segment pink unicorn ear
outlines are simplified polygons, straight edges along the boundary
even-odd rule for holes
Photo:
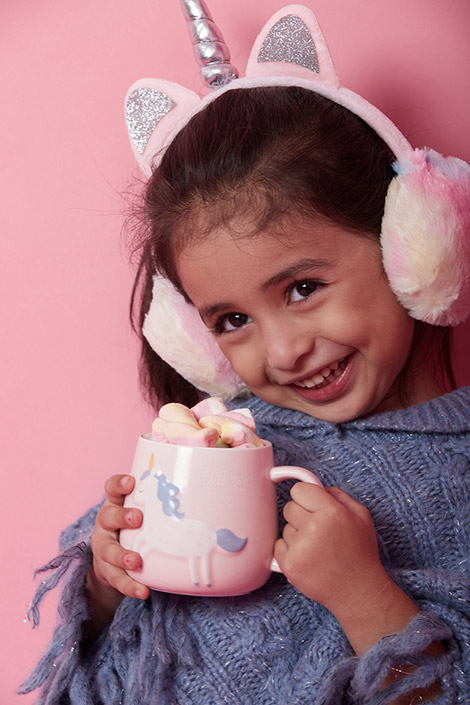
[[[339,81],[325,40],[314,14],[306,7],[299,5],[288,5],[273,15],[256,39],[247,66],[246,76],[285,76],[305,79],[311,81],[317,76],[320,81],[335,87],[339,87]]]
[[[140,79],[131,86],[126,96],[125,105],[126,120],[131,147],[140,167],[146,176],[150,176],[161,154],[175,132],[177,132],[181,123],[187,119],[189,114],[199,106],[200,98],[193,92],[175,83],[161,79]]]

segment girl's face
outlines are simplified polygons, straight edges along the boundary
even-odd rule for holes
[[[392,293],[382,268],[379,245],[367,238],[354,235],[338,226],[290,217],[282,230],[275,224],[261,235],[234,238],[222,227],[207,239],[187,247],[179,258],[178,269],[184,289],[215,336],[219,345],[239,375],[253,393],[271,404],[301,411],[324,420],[344,422],[373,412],[401,407],[397,386],[397,378],[409,355],[414,324]]]

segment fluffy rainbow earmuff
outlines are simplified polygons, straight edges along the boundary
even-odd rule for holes
[[[131,85],[126,98],[126,118],[132,149],[144,174],[150,176],[171,140],[194,115],[225,91],[262,86],[297,86],[314,91],[345,107],[368,123],[394,152],[396,177],[392,180],[386,198],[381,235],[384,268],[396,297],[413,318],[435,325],[456,326],[470,314],[470,166],[460,159],[442,156],[431,149],[414,149],[399,130],[385,115],[359,95],[340,85],[327,45],[314,15],[309,9],[299,5],[289,5],[273,15],[256,39],[248,61],[245,78],[238,78],[223,40],[202,0],[182,0],[207,85],[215,90],[202,98],[180,85],[160,79],[142,79]],[[181,296],[168,281],[157,275],[154,279],[153,299],[143,327],[143,334],[157,354],[197,388],[212,395],[233,398],[243,389],[243,384],[202,322],[196,309]]]

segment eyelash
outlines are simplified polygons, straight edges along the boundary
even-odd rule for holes
[[[286,297],[288,300],[288,304],[291,296],[295,289],[307,285],[313,287],[313,291],[309,292],[306,296],[303,296],[295,301],[291,300],[290,303],[300,303],[310,299],[313,296],[318,293],[319,289],[325,286],[325,283],[321,282],[317,280],[311,280],[307,279],[305,280],[298,280],[291,283],[288,288],[286,293]]]
[[[211,328],[211,332],[216,336],[220,336],[237,330],[237,326],[229,330],[224,330],[224,325],[228,320],[231,316],[244,316],[248,319],[240,328],[244,326],[248,321],[251,318],[245,314],[237,312],[230,312],[230,313],[222,315],[215,323]]]
[[[285,297],[288,304],[302,304],[316,294],[320,288],[324,287],[325,283],[315,280],[310,280],[297,280],[292,282],[287,288]],[[251,317],[246,314],[234,311],[223,315],[219,318],[211,328],[211,332],[216,336],[220,336],[237,330],[244,327],[249,321]],[[228,319],[234,316],[246,317],[247,320],[240,326],[225,331],[224,326]],[[296,300],[291,300],[291,297],[296,288],[307,285],[314,287],[312,291],[305,296],[300,296],[300,298]]]

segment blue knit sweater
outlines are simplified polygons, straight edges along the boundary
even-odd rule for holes
[[[54,705],[314,705],[383,704],[414,686],[426,685],[440,678],[444,692],[434,703],[441,705],[470,703],[470,387],[409,409],[377,415],[342,424],[323,422],[298,412],[273,407],[253,397],[249,402],[261,436],[273,442],[277,464],[297,464],[314,470],[326,485],[338,485],[370,509],[375,525],[383,564],[393,578],[416,602],[422,611],[402,633],[386,637],[361,657],[354,655],[337,621],[326,609],[302,595],[280,575],[275,573],[264,587],[246,596],[230,598],[180,597],[152,591],[146,602],[124,598],[111,625],[85,654],[80,643],[82,625],[88,616],[83,583],[90,563],[89,539],[98,507],[93,508],[61,535],[61,555],[44,568],[52,572],[43,580],[32,607],[31,618],[37,624],[39,600],[64,576],[58,623],[50,647],[23,688],[25,692],[41,686],[39,704]],[[377,690],[391,665],[406,663],[415,665],[413,672],[387,691]],[[444,640],[448,647],[445,654],[436,658],[424,656],[423,651],[433,640]],[[288,499],[289,481],[279,486],[280,507]]]

